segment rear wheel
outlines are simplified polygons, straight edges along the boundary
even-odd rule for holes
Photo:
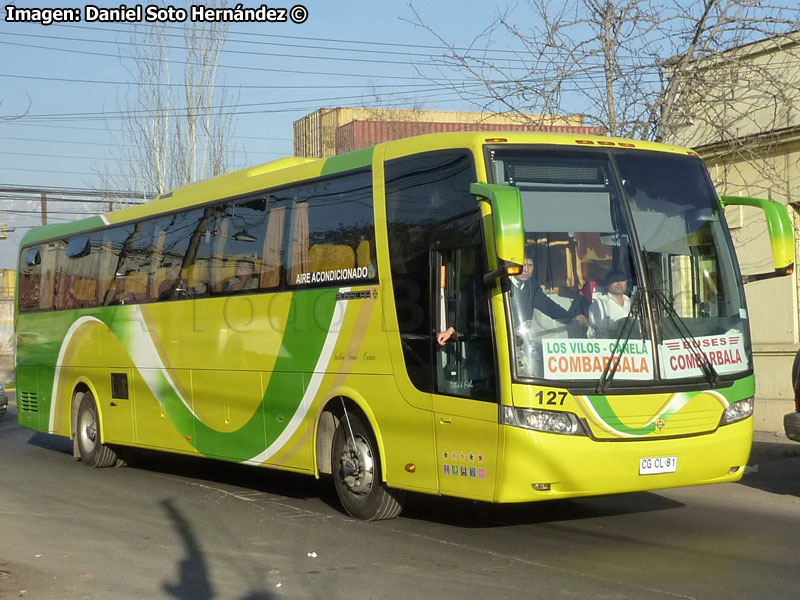
[[[332,448],[332,470],[337,494],[346,512],[354,517],[366,520],[377,520],[393,518],[401,512],[403,497],[402,491],[389,489],[383,482],[377,445],[373,433],[360,416],[350,411],[343,415],[335,431]]]
[[[90,467],[108,467],[114,465],[117,460],[117,455],[111,448],[100,442],[100,428],[98,412],[92,393],[87,391],[83,394],[78,411],[75,437],[80,458],[83,463]]]

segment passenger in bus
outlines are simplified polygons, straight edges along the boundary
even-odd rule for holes
[[[623,271],[613,268],[606,277],[607,292],[595,297],[589,309],[589,337],[602,338],[616,337],[615,324],[618,321],[627,317],[631,309],[631,300],[626,294],[628,287],[627,276]]]
[[[586,328],[587,320],[582,311],[582,304],[578,301],[573,302],[569,309],[562,307],[546,295],[534,276],[535,270],[535,263],[531,256],[526,255],[522,271],[518,276],[511,278],[511,306],[517,325],[532,320],[536,309],[546,316],[569,325],[573,322],[582,328]]]
[[[254,289],[258,288],[258,281],[255,276],[255,267],[253,262],[248,260],[238,260],[235,266],[235,276],[226,283],[226,291],[238,291]]]

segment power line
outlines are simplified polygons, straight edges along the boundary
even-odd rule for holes
[[[15,126],[41,128],[54,129],[61,129],[85,131],[95,131],[107,133],[126,133],[125,129],[116,129],[82,126],[75,126],[51,124],[45,124],[11,121],[3,122],[3,127],[10,127]],[[243,140],[276,141],[293,141],[293,138],[262,137],[260,136],[230,136],[229,139]]]
[[[363,62],[399,65],[458,68],[459,64],[453,64],[454,56],[430,57],[436,61],[428,63],[421,63],[410,61],[393,61],[324,56],[313,56],[290,54],[270,53],[229,50],[221,50],[226,53],[233,54],[264,56],[275,56],[285,58],[323,60],[334,60],[346,62]],[[125,42],[33,34],[7,33],[11,35],[68,41],[111,44],[118,45],[138,45],[159,48],[157,44],[137,44],[129,42]],[[111,54],[64,48],[56,48],[31,44],[0,41],[4,44],[73,53],[104,56],[108,58]],[[277,72],[320,75],[333,75],[329,72],[313,72],[293,70],[286,70],[238,65],[226,65],[218,64],[219,68],[258,70]],[[493,58],[465,56],[457,59],[479,66],[489,62],[491,68],[498,68]],[[336,73],[335,75],[346,77],[356,76],[386,79],[407,79],[418,80],[420,77],[375,75]],[[509,70],[523,70],[530,73],[529,63],[523,59],[514,59],[515,62],[523,63],[523,66],[514,67],[509,65]],[[583,71],[604,69],[603,63],[593,64],[583,64]],[[158,58],[157,62],[185,64],[192,64],[165,58]],[[119,55],[119,59],[142,60],[138,57]],[[636,65],[635,69],[648,68],[655,69],[658,65],[654,64],[650,66]],[[171,46],[166,46],[167,49],[186,49],[181,47]],[[143,60],[156,60],[145,56]],[[504,59],[507,63],[510,59]]]
[[[479,53],[518,54],[527,52],[524,48],[518,49],[504,49],[484,47],[480,48],[472,47],[425,44],[419,44],[365,40],[311,37],[236,31],[229,31],[227,36],[244,36],[254,38],[269,38],[358,45],[373,47],[388,47],[418,49],[425,49],[437,51],[469,51]],[[125,33],[130,30],[95,27],[91,27],[84,25],[61,23],[52,26],[60,27],[97,30],[111,32]],[[277,45],[276,43],[253,41],[247,42],[240,40],[231,40],[244,43]],[[163,35],[159,32],[140,30],[138,34],[151,35]],[[180,31],[181,27],[165,25],[164,29]],[[343,51],[360,51],[356,48],[352,49],[342,48]],[[172,37],[183,37],[176,34],[166,34]],[[635,58],[638,55],[631,55]],[[205,39],[202,35],[200,39]]]
[[[14,167],[0,167],[0,170],[13,171],[29,172],[58,174],[79,175],[86,175],[97,176],[98,172],[81,172],[72,170],[70,171],[66,171],[47,169],[16,168]],[[115,173],[105,173],[104,171],[103,175],[114,177],[123,177],[123,175]]]
[[[376,59],[329,56],[322,55],[312,56],[294,54],[237,50],[221,48],[219,53],[249,56],[265,56],[285,58],[323,60],[380,64],[409,65],[416,64],[411,61],[397,61],[382,59]],[[117,46],[134,46],[148,48],[179,50],[186,50],[184,46],[173,46],[158,44],[151,44],[140,42],[128,42],[122,41],[80,38],[39,34],[5,32],[6,35],[21,36],[27,38],[35,38],[75,42],[81,42],[105,44],[111,44]],[[124,58],[136,58],[134,57],[120,57]],[[519,62],[520,59],[513,59]],[[335,48],[326,48],[336,50]]]
[[[438,45],[430,45],[390,42],[368,41],[348,39],[324,38],[259,33],[229,30],[226,38],[236,42],[269,45],[278,45],[274,42],[250,41],[231,39],[231,36],[244,36],[254,38],[270,38],[307,41],[385,47],[440,50],[448,50],[448,46]],[[130,30],[101,27],[93,27],[75,24],[58,23],[52,25],[60,27],[97,30],[115,33],[128,33]],[[454,47],[454,50],[490,51],[500,53],[516,53],[517,50],[489,49]],[[138,34],[149,35],[162,35],[161,33],[144,30],[139,30]],[[181,27],[165,25],[163,29],[182,31]],[[351,49],[342,48],[343,51],[361,51],[357,48]],[[171,37],[184,37],[177,34],[165,34]],[[206,39],[203,35],[200,39]]]
[[[283,90],[332,89],[362,89],[366,86],[359,84],[331,84],[281,85],[230,84],[208,84],[195,86],[206,89],[251,89],[274,90]],[[87,84],[130,86],[141,86],[141,82],[132,81],[98,80],[37,76],[0,73],[0,77],[22,79]],[[415,88],[421,84],[393,84],[385,86],[368,86],[374,89],[384,89],[392,91],[401,88]],[[168,83],[147,83],[151,85],[160,87],[183,88],[188,84],[174,82]]]
[[[265,72],[325,76],[369,78],[399,80],[412,80],[417,81],[421,78],[417,76],[403,76],[357,73],[345,73],[310,71],[302,71],[294,69],[280,69],[264,67],[247,66],[239,65],[227,65],[219,64],[217,68]],[[60,48],[56,48],[38,45],[4,41],[0,40],[0,44],[21,47],[40,49],[94,56],[101,56],[107,58],[114,56],[106,53]],[[198,63],[187,63],[184,61],[180,61],[168,59],[162,59],[161,62],[184,65],[203,66]],[[462,80],[468,82],[471,80]]]
[[[167,115],[181,116],[188,111],[184,106],[172,109],[164,109],[160,108],[117,111],[106,111],[71,113],[57,113],[25,115],[17,119],[25,121],[41,121],[56,120],[60,121],[81,120],[115,119],[119,118],[128,119],[140,116]],[[225,109],[227,114],[250,114],[292,112],[307,110],[311,107],[303,106],[288,107],[284,109],[249,111],[240,109],[247,108],[286,105],[291,104],[310,104],[315,107],[323,103],[363,99],[363,95],[359,96],[344,96],[298,100],[283,100],[270,102],[225,104],[206,107],[193,114],[199,116],[211,114],[215,111]],[[433,94],[433,99],[444,93],[448,95],[443,99],[449,99],[454,90],[436,87],[416,91],[418,95],[421,92]],[[474,83],[469,87],[482,86],[482,83]]]
[[[5,184],[0,186],[0,194],[17,193],[76,195],[94,197],[113,197],[117,198],[132,197],[140,197],[144,195],[151,197],[155,197],[155,193],[147,193],[140,191],[87,188],[82,188],[63,186],[54,187],[52,186],[29,186],[14,184]],[[87,202],[94,202],[94,200],[87,200]],[[105,202],[104,199],[99,202]]]
[[[89,156],[65,155],[52,154],[0,151],[0,155],[27,156],[46,158],[60,158],[86,160],[110,160],[120,162],[135,162],[135,159],[120,157],[113,157],[107,156],[103,157]],[[275,156],[284,156],[286,153],[275,153],[255,152],[251,154],[257,154]],[[0,139],[8,139],[4,138],[0,137]],[[70,142],[62,142],[66,144]]]
[[[473,53],[458,57],[465,60],[484,61],[489,60],[507,63],[527,63],[526,59],[518,57],[531,52],[526,49],[515,50],[460,48],[444,46],[435,48],[448,54],[437,55],[417,52],[351,48],[305,44],[296,44],[284,42],[268,42],[237,39],[228,35],[223,39],[199,35],[199,39],[204,40],[221,41],[220,53],[233,54],[321,60],[336,60],[346,62],[364,62],[369,63],[415,65],[420,63],[412,61],[396,61],[322,55],[314,56],[229,49],[223,46],[228,43],[273,46],[354,53],[359,54],[417,57],[435,60],[445,58],[451,53],[462,50]],[[42,34],[16,33],[7,33],[9,35],[66,41],[111,44],[119,46],[129,46],[186,50],[185,46],[171,46],[158,43],[153,44],[137,41],[106,40],[93,38],[82,38]],[[183,35],[157,32],[137,31],[137,35],[144,35],[184,39]],[[127,30],[118,29],[98,28],[75,25],[75,29],[88,29],[95,32],[100,31],[123,33]],[[639,59],[639,55],[631,55],[631,58]],[[603,63],[599,61],[594,65],[600,67]]]

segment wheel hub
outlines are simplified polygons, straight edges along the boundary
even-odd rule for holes
[[[81,425],[78,429],[83,439],[87,446],[93,447],[96,442],[97,436],[97,430],[96,421],[91,414],[82,415]]]
[[[340,460],[343,480],[352,493],[361,495],[366,494],[370,491],[373,481],[374,463],[370,446],[367,441],[360,436],[356,436],[355,440],[349,439]]]

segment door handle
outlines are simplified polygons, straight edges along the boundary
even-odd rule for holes
[[[452,424],[452,419],[447,417],[440,417],[440,424]]]

